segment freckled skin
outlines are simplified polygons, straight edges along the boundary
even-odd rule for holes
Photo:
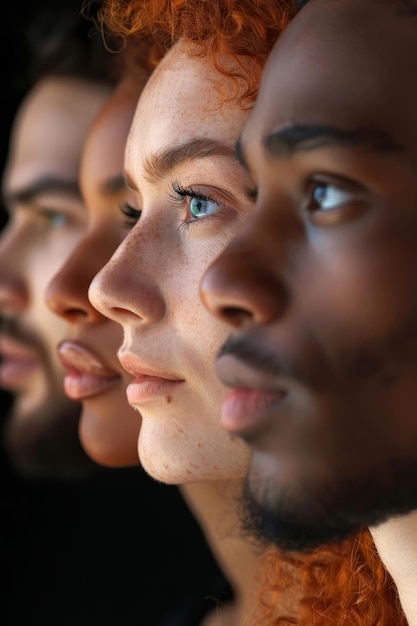
[[[415,113],[417,93],[413,60],[417,51],[417,19],[400,4],[341,0],[330,7],[326,0],[311,0],[293,21],[274,48],[264,72],[259,97],[241,135],[240,145],[258,192],[256,207],[248,221],[206,274],[201,291],[206,307],[234,329],[225,351],[247,366],[246,383],[260,373],[264,391],[283,390],[286,399],[259,411],[246,431],[234,431],[248,442],[254,452],[247,487],[255,509],[257,531],[284,546],[308,547],[417,507],[417,333],[417,296],[415,274],[417,258],[417,123]],[[306,127],[332,127],[337,133],[306,140],[290,154],[279,133],[296,125],[299,133]],[[235,388],[243,385],[235,362],[222,368],[219,360],[222,381]],[[368,139],[358,143],[366,130]]]

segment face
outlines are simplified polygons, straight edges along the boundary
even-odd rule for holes
[[[220,77],[206,61],[193,57],[177,46],[165,58],[153,73],[140,98],[127,143],[125,161],[129,183],[134,192],[134,203],[126,217],[136,223],[109,262],[92,282],[89,296],[96,307],[123,326],[124,338],[119,354],[120,361],[134,379],[127,389],[128,402],[142,413],[142,423],[139,439],[139,456],[146,471],[159,480],[170,483],[241,477],[247,471],[249,451],[243,442],[225,432],[220,423],[220,405],[226,389],[217,379],[214,366],[214,355],[226,336],[227,325],[214,319],[203,307],[198,297],[198,285],[204,270],[226,244],[252,206],[249,178],[235,157],[233,147],[247,114],[235,102],[221,103],[213,82]],[[196,89],[196,85],[205,85],[205,89]]]
[[[0,315],[2,319],[0,338],[0,386],[13,393],[14,403],[5,428],[5,442],[12,460],[21,471],[30,474],[44,473],[53,475],[80,473],[92,465],[80,446],[77,433],[79,413],[79,405],[69,400],[62,390],[63,369],[56,355],[56,344],[66,326],[48,310],[44,301],[44,291],[49,279],[74,247],[85,226],[85,212],[77,185],[81,149],[89,126],[108,96],[108,89],[70,78],[52,78],[41,81],[24,101],[16,118],[11,139],[9,155],[3,178],[4,199],[9,215],[8,223],[0,235]]]
[[[391,515],[417,507],[417,422],[414,415],[417,398],[417,297],[415,274],[417,258],[417,123],[415,113],[417,90],[412,61],[415,57],[417,22],[402,4],[340,0],[329,11],[328,1],[316,0],[304,7],[275,47],[264,74],[258,101],[240,138],[240,152],[258,188],[256,208],[240,232],[209,270],[202,284],[202,296],[208,308],[234,330],[216,362],[220,379],[232,389],[222,405],[222,422],[227,431],[245,439],[255,451],[247,485],[259,524],[257,531],[287,547],[307,547],[345,534],[359,526],[377,523]]]
[[[82,413],[80,423],[80,436],[83,447],[94,460],[103,465],[116,466],[139,464],[137,442],[141,416],[127,404],[126,387],[131,378],[117,360],[117,351],[122,342],[122,327],[99,314],[88,301],[88,287],[93,277],[108,260],[127,231],[120,208],[133,196],[126,187],[123,174],[123,159],[126,140],[143,81],[128,78],[122,82],[106,104],[89,132],[83,154],[80,173],[81,187],[88,213],[88,228],[70,257],[47,288],[47,301],[51,309],[67,322],[67,328],[59,344],[59,355],[67,371],[64,382],[65,391],[69,397],[82,402]]]

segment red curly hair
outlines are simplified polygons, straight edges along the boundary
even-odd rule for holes
[[[194,44],[191,53],[208,59],[228,82],[232,81],[237,85],[244,85],[243,94],[240,87],[240,104],[252,105],[256,97],[261,74],[267,57],[278,37],[297,11],[295,0],[102,0],[96,15],[96,20],[105,38],[117,36],[125,42],[130,39],[151,38],[150,57],[154,67],[168,50],[179,40]],[[232,56],[236,62],[232,68],[224,66],[221,61],[222,55]],[[84,0],[85,11],[94,0]]]
[[[259,605],[258,616],[253,626],[389,626],[406,626],[407,622],[401,607],[396,587],[378,555],[371,535],[368,530],[363,530],[339,543],[321,548],[308,556],[290,555],[282,552],[275,548],[271,548],[265,553],[262,566],[263,586],[259,594]],[[298,587],[300,600],[295,608],[294,613],[283,615],[281,611],[277,611],[277,606],[281,606],[281,599],[294,584]]]
[[[95,18],[105,38],[117,36],[124,43],[146,39],[153,67],[178,40],[192,43],[191,54],[209,59],[215,68],[229,81],[245,86],[239,103],[252,105],[255,100],[264,63],[276,40],[296,12],[296,0],[103,0]],[[395,585],[378,556],[370,532],[363,531],[339,544],[323,548],[308,556],[286,554],[274,548],[267,550],[262,565],[262,587],[258,597],[258,617],[252,626],[331,626],[406,626],[406,621],[400,605]],[[222,64],[223,54],[232,56],[237,62],[232,69]],[[290,596],[288,614],[281,616],[284,596]],[[84,11],[94,1],[84,0]]]

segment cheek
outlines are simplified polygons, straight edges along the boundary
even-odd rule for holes
[[[417,297],[413,267],[415,267],[415,251],[410,254],[399,245],[393,244],[379,245],[372,239],[357,245],[340,245],[319,255],[312,255],[305,259],[303,273],[299,275],[297,297],[304,302],[303,307],[307,315],[316,320],[331,333],[333,328],[346,333],[346,342],[352,341],[355,337],[367,340],[397,337],[405,332],[409,332],[417,323]]]
[[[304,319],[303,326],[309,328],[319,345],[329,368],[328,375],[341,375],[349,385],[362,386],[370,392],[369,384],[378,386],[373,390],[379,392],[395,383],[410,366],[415,370],[417,363],[417,307],[409,300],[410,289],[403,289],[404,284],[388,290],[383,282],[374,277],[371,281],[356,280],[341,282],[328,282],[327,292],[315,293],[313,298],[305,298]]]

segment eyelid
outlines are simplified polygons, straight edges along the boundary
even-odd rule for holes
[[[123,217],[124,215],[123,225],[128,228],[133,228],[139,220],[141,216],[142,211],[133,207],[128,201],[124,201],[119,205],[119,209]]]

